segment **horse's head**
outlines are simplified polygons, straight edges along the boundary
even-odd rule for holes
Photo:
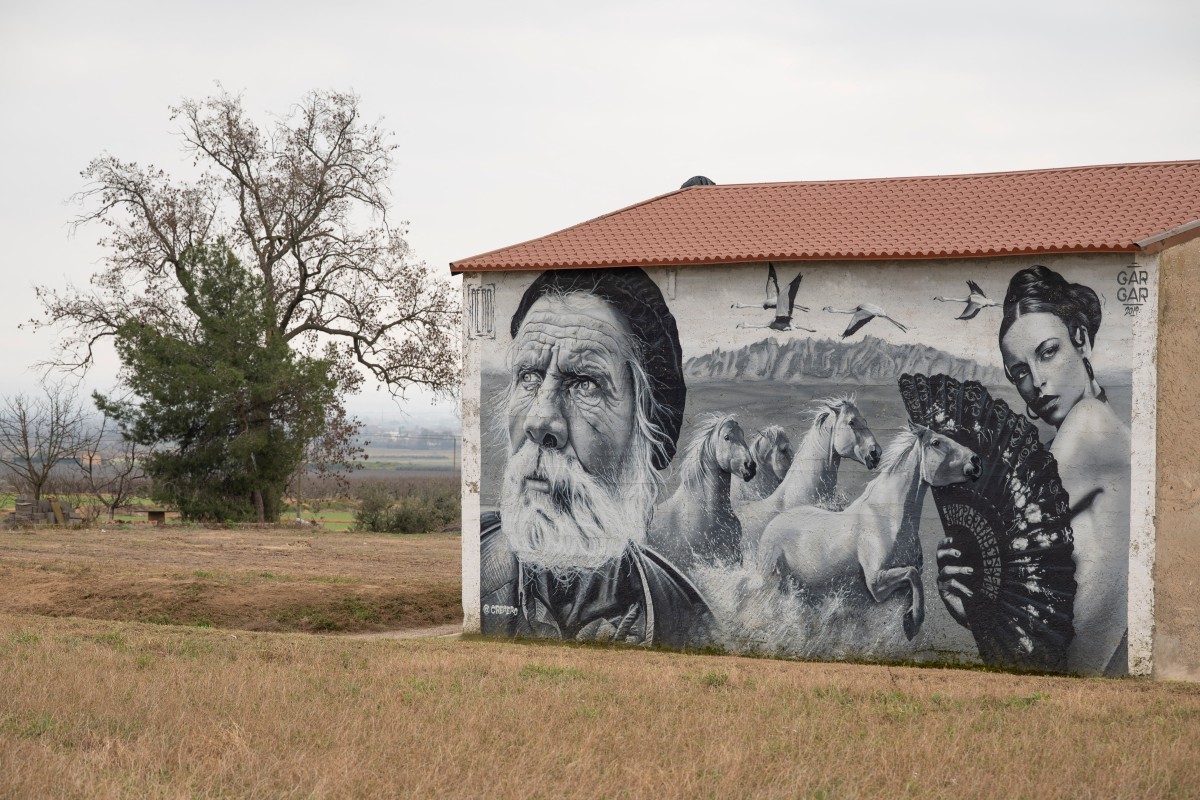
[[[878,465],[883,451],[862,414],[851,397],[823,401],[825,408],[818,413],[816,420],[817,424],[827,424],[831,426],[831,450],[842,458],[847,458],[860,462],[869,469],[875,469]]]
[[[762,468],[763,472],[771,474],[778,480],[782,480],[790,469],[794,456],[789,438],[781,426],[772,426],[756,433],[751,442],[750,449],[754,462]]]
[[[738,422],[730,418],[726,418],[714,428],[709,438],[709,443],[720,470],[739,475],[745,481],[752,480],[756,473],[756,463],[751,454],[742,429]]]
[[[911,426],[922,450],[921,473],[922,480],[932,486],[944,486],[978,479],[981,473],[981,461],[979,456],[969,448],[932,429],[915,424]]]

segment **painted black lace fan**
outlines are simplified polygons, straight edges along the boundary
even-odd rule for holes
[[[938,550],[939,592],[952,615],[971,630],[985,663],[1040,669],[1064,669],[1067,646],[1073,637],[1073,604],[1076,591],[1068,495],[1062,485],[1054,456],[1040,443],[1036,427],[977,382],[960,382],[946,375],[902,375],[898,381],[909,418],[974,450],[982,460],[982,473],[977,481],[931,489],[950,545]],[[973,566],[972,575],[945,573],[947,567]],[[970,598],[949,588],[950,577],[970,591]],[[952,606],[951,594],[962,599],[963,615]],[[951,557],[950,549],[959,551],[962,557]]]

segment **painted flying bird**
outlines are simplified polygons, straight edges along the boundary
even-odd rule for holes
[[[886,319],[894,324],[902,331],[907,331],[907,327],[886,314],[883,309],[875,305],[863,303],[850,310],[841,310],[826,306],[823,310],[830,313],[852,314],[853,318],[842,335],[843,339],[855,333],[875,317]]]
[[[760,305],[735,303],[731,304],[731,308],[760,308],[767,310],[777,308],[779,295],[779,285],[776,271],[772,262],[768,262],[768,274],[765,291],[765,301]],[[793,301],[802,276],[798,273],[796,278],[789,285],[789,294]],[[808,312],[809,308],[802,306],[793,306],[793,308]]]
[[[990,299],[974,281],[968,280],[967,282],[970,292],[968,297],[963,299],[940,297],[934,297],[932,300],[946,302],[959,302],[966,303],[964,310],[956,319],[967,320],[974,318],[983,307],[997,307],[1002,305],[998,302]]]
[[[774,320],[766,325],[738,323],[737,328],[767,328],[778,331],[785,331],[802,330],[815,333],[814,329],[794,324],[792,320],[794,302],[803,275],[798,274],[789,284],[786,305],[786,315],[778,313],[783,309],[778,309]],[[770,277],[768,281],[768,296],[770,296],[770,284],[775,281],[775,273],[772,266],[770,273]],[[764,308],[774,308],[777,304],[773,303],[769,306],[764,305]]]

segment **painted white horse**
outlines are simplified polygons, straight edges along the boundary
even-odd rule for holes
[[[751,456],[757,466],[757,472],[751,481],[733,482],[731,489],[731,500],[735,509],[757,500],[770,496],[780,484],[788,472],[793,462],[794,455],[789,437],[780,425],[773,425],[757,432],[750,440],[749,445]]]
[[[722,564],[741,563],[741,526],[730,504],[730,485],[734,473],[744,482],[753,479],[756,469],[742,429],[732,416],[707,415],[700,420],[698,429],[682,452],[680,485],[669,498],[657,507],[648,537],[648,544],[681,568],[687,569],[699,562]]]
[[[903,621],[905,635],[912,640],[924,621],[924,603],[919,535],[921,508],[929,486],[944,486],[978,478],[981,468],[979,456],[968,448],[925,427],[910,424],[891,442],[880,467],[880,474],[867,485],[860,497],[839,513],[815,507],[796,508],[772,521],[764,530],[755,559],[756,569],[766,577],[778,572],[782,578],[791,577],[815,595],[835,589],[849,579],[863,581],[871,597],[880,604],[907,583],[912,597]]]
[[[792,507],[814,505],[831,496],[836,488],[840,464],[843,458],[858,461],[871,470],[876,467],[882,454],[882,449],[857,406],[853,395],[823,399],[814,411],[811,427],[802,440],[789,470],[777,489],[765,498],[739,507],[737,512],[742,524],[744,549],[748,554],[756,546],[763,530],[778,515]]]

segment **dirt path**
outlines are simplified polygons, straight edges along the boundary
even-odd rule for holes
[[[433,638],[460,638],[462,633],[462,623],[457,623],[401,630],[371,632],[340,635],[338,638],[369,639],[410,639]]]

